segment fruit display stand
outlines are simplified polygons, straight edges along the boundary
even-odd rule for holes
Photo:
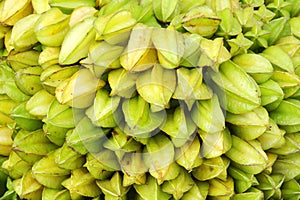
[[[197,200],[208,199],[223,200],[300,199],[300,0],[22,0],[0,0],[0,200],[74,200],[88,199],[95,200]]]

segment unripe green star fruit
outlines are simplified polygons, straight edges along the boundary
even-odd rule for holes
[[[59,167],[65,169],[70,170],[74,170],[79,168],[83,166],[85,162],[85,158],[82,155],[75,151],[65,143],[61,148],[57,149],[57,150],[55,154],[55,161]]]
[[[277,173],[284,174],[285,176],[285,181],[288,181],[294,178],[299,176],[300,172],[299,161],[300,160],[296,158],[299,156],[299,152],[298,152],[287,155],[285,155],[278,157],[278,158],[275,162],[272,168],[273,168],[273,173]]]
[[[257,189],[257,191],[247,192],[242,193],[234,194],[231,199],[234,200],[259,200],[264,199],[264,193],[261,191]]]
[[[71,198],[69,191],[66,189],[61,189],[63,190],[57,189],[52,189],[44,187],[42,194],[42,199],[46,199],[61,200],[70,200]]]
[[[228,168],[228,172],[230,176],[234,179],[235,185],[235,191],[238,193],[243,193],[247,191],[251,186],[254,186],[259,184],[256,178],[253,174],[247,173],[235,167],[231,166]]]
[[[286,133],[296,133],[300,131],[300,124],[296,124],[298,125],[282,125],[280,126],[282,130],[283,129]]]
[[[220,64],[225,62],[229,60],[231,56],[230,52],[225,48],[223,39],[221,38],[216,38],[213,40],[203,38],[203,39],[200,40],[200,44],[201,54],[198,62],[198,66],[200,67],[204,67],[208,66],[212,68],[214,71],[218,72],[219,70]]]
[[[223,161],[224,165],[223,169],[220,174],[215,178],[217,178],[221,180],[226,181],[228,177],[231,177],[228,175],[228,171],[227,170],[231,162],[227,157],[223,157]]]
[[[289,22],[289,18],[284,16],[276,18],[274,18],[267,23],[263,26],[263,30],[270,31],[271,34],[266,35],[264,36],[267,40],[269,45],[273,45],[281,38],[287,36],[292,35],[291,31],[291,27]],[[268,10],[270,11],[269,8]],[[283,10],[282,8],[281,10]]]
[[[235,15],[238,20],[239,23],[245,28],[252,28],[252,27],[256,21],[253,16],[254,14],[254,8],[252,7],[248,7],[244,9],[238,9],[235,11]],[[233,9],[234,7],[235,6],[240,6],[237,3],[237,1],[233,1],[235,2],[231,5]],[[232,2],[228,1],[226,2],[230,2],[230,3]]]
[[[11,112],[19,103],[13,100],[6,95],[5,94],[1,94],[0,97],[0,125],[6,125],[14,122],[13,118],[10,116]]]
[[[263,5],[263,1],[259,0],[257,1],[260,1],[260,5],[257,6],[259,7],[257,11],[255,9],[254,13],[255,19],[262,21],[266,23],[268,23],[274,18],[276,14],[270,10],[266,8],[266,5]],[[248,3],[249,0],[247,0]]]
[[[183,194],[182,200],[205,200],[206,198],[208,193],[209,183],[204,181],[195,181],[195,183],[190,190]]]
[[[299,143],[300,139],[300,137],[298,133],[286,133],[285,135],[285,131],[281,129],[280,130],[282,131],[282,135],[284,135],[285,142],[282,146],[278,148],[274,148],[269,150],[272,154],[273,153],[280,155],[287,155],[295,153],[299,151],[300,149]]]
[[[194,170],[192,169],[199,166],[202,164],[203,160],[200,154],[200,144],[199,137],[197,136],[195,136],[192,141],[190,141],[186,142],[183,146],[180,147],[175,149],[175,158],[177,163],[181,166],[185,168],[186,170],[190,171]]]
[[[149,103],[152,104],[157,107],[157,111],[163,110],[164,108],[168,107],[169,102],[175,90],[176,84],[176,78],[175,71],[173,70],[168,69],[164,69],[161,65],[157,64],[151,69],[146,71],[139,75],[137,79],[136,84],[137,91],[142,98]]]
[[[255,140],[247,141],[244,140],[234,135],[232,135],[232,148],[224,154],[235,163],[237,167],[247,173],[257,174],[261,172],[266,168],[268,160],[268,158],[266,154],[263,150],[259,142]]]
[[[204,0],[199,0],[201,1],[195,0],[191,0],[193,1],[188,0],[185,0],[181,1],[181,11],[182,13],[186,13],[191,7],[195,7],[206,4],[206,3],[208,4],[211,2],[207,1],[207,2]]]
[[[192,121],[192,119],[190,115],[184,106],[178,106],[174,111],[173,113],[168,113],[166,121],[160,129],[170,136],[173,143],[175,147],[179,147],[183,145],[188,141],[190,140],[191,135],[195,132],[197,128],[196,124]]]
[[[83,155],[89,152],[94,153],[99,151],[101,147],[99,144],[104,139],[105,135],[108,131],[108,130],[98,127],[94,126],[90,119],[88,117],[84,117],[77,123],[75,128],[66,135],[66,143],[74,150]]]
[[[298,53],[300,46],[299,48],[300,41],[297,37],[293,36],[285,36],[287,37],[282,37],[276,44],[276,46],[278,46],[284,51],[293,59],[293,57],[297,55],[297,51]]]
[[[144,158],[148,160],[147,161],[146,164],[150,166],[153,169],[157,169],[170,165],[174,160],[175,152],[174,147],[170,140],[169,141],[168,137],[162,134],[158,134],[150,138],[146,145],[147,150],[147,154],[144,154]]]
[[[200,100],[196,102],[191,112],[191,117],[192,119],[199,128],[204,131],[209,133],[213,133],[221,131],[225,128],[225,118],[222,110],[219,103],[218,97],[214,94],[211,99],[207,100]]]
[[[284,97],[284,93],[279,84],[271,79],[269,79],[269,80],[259,85],[259,86],[261,93],[261,105],[265,107],[268,111],[271,111],[275,109],[280,103]]]
[[[292,72],[293,73],[281,71],[275,70],[272,75],[271,79],[278,83],[283,90],[285,96],[283,97],[288,98],[288,89],[291,89],[296,88],[296,91],[291,91],[294,93],[297,91],[300,83],[300,79],[299,76]]]
[[[205,5],[201,5],[193,8],[188,11],[184,16],[182,20],[183,27],[189,32],[198,34],[201,36],[207,37],[211,37],[217,30],[220,23],[221,19],[217,17],[213,10],[209,7]]]
[[[184,28],[182,26],[181,22],[184,15],[183,13],[182,13],[178,15],[173,18],[170,23],[169,26],[171,26],[176,30],[179,32],[185,32]],[[146,25],[153,27],[161,28],[162,26],[160,24],[156,25],[152,22],[154,22],[158,23],[155,19],[155,17],[151,16],[153,17],[148,19],[149,22],[145,22]],[[152,19],[154,18],[154,20],[150,20]],[[199,37],[201,37],[200,35]]]
[[[105,199],[110,199],[127,200],[126,195],[130,188],[128,187],[124,187],[122,184],[122,177],[120,173],[121,172],[115,172],[111,179],[109,180],[98,180],[96,181],[97,185],[101,188],[102,192],[104,193]]]
[[[44,48],[42,52],[40,52],[38,59],[38,64],[44,69],[45,69],[53,65],[57,65],[58,63],[58,59],[60,51],[60,47],[50,47],[48,46]]]
[[[226,122],[230,123],[231,124],[230,128],[232,131],[232,133],[243,139],[247,140],[251,140],[255,139],[264,133],[267,129],[269,125],[269,116],[267,110],[263,107],[258,107],[249,112],[241,114],[238,114],[226,113]]]
[[[202,181],[210,180],[215,178],[219,176],[224,170],[226,171],[228,166],[227,161],[226,163],[225,158],[223,158],[220,156],[218,157],[207,159],[203,159],[203,163],[199,166],[193,169],[192,174],[197,180]]]
[[[150,138],[149,138],[148,142],[146,145],[146,149],[143,155],[143,157],[145,161],[146,166],[150,168],[149,170],[150,174],[156,178],[159,184],[166,180],[175,179],[178,174],[180,170],[180,166],[176,163],[174,161],[175,156],[175,152],[174,147],[172,143],[167,137],[160,133]]]
[[[56,126],[64,128],[74,128],[75,126],[75,118],[74,113],[76,110],[71,108],[70,106],[61,104],[55,99],[51,104],[48,111],[46,118],[42,119],[45,120],[43,121],[50,124]],[[75,116],[78,117],[80,116]]]
[[[282,198],[291,200],[294,199],[300,198],[300,192],[299,194],[300,188],[300,186],[298,182],[294,179],[291,180],[286,182],[285,181],[282,185],[282,189],[281,187],[282,194]]]
[[[134,184],[135,183],[139,185],[145,184],[146,183],[147,175],[145,174],[141,174],[133,176],[127,175],[129,174],[124,174],[123,179],[123,186],[126,186],[127,187]]]
[[[224,98],[221,98],[220,101],[221,106],[228,111],[235,114],[240,114],[251,111],[255,108],[259,107],[261,102],[260,95],[260,91],[258,86],[252,77],[245,72],[242,68],[235,64],[231,61],[227,61],[220,66],[220,72],[211,74],[213,81],[219,86],[221,90],[223,90],[225,94]]]
[[[41,15],[35,24],[34,28],[34,32],[38,41],[43,45],[48,46],[61,46],[62,42],[63,41],[65,36],[69,29],[69,19],[70,19],[69,15],[64,14],[60,9],[56,8],[50,8],[50,9],[43,13]]]
[[[138,194],[141,199],[148,200],[167,200],[171,198],[171,195],[167,193],[163,192],[161,186],[157,183],[156,179],[151,176],[148,176],[147,179],[146,184],[140,185],[134,185],[134,188]]]
[[[97,41],[92,44],[89,49],[88,56],[88,57],[80,61],[81,64],[92,71],[97,78],[100,78],[107,70],[112,69],[120,68],[121,67],[120,62],[120,56],[123,51],[124,47],[116,45],[112,45],[104,41]],[[112,72],[116,70],[111,71]]]
[[[220,156],[225,153],[230,149],[232,145],[231,136],[228,128],[225,128],[225,129],[218,132],[207,132],[199,130],[198,131],[199,134],[203,142],[201,146],[201,156],[205,158],[212,158]]]
[[[124,127],[124,131],[126,134],[138,137],[143,137],[145,133],[146,135],[159,127],[164,123],[166,118],[166,113],[163,111],[155,112],[151,112],[149,103],[144,100],[141,96],[136,96],[132,98],[124,100],[122,104],[122,110],[124,115],[124,119],[126,123],[126,126]]]
[[[93,102],[95,95],[96,91],[101,88],[105,85],[105,82],[96,78],[88,69],[80,69],[80,70],[76,72],[68,79],[59,84],[55,91],[55,93],[56,99],[60,102],[58,103],[69,105],[76,108],[85,108],[91,105]]]
[[[16,124],[16,125],[25,130],[27,130],[31,131],[36,130],[42,127],[42,121],[36,117],[30,114],[26,109],[26,103],[28,102],[22,102],[11,111],[10,116],[15,120]]]
[[[0,84],[1,82],[0,88],[0,92],[1,94],[5,94],[6,92],[4,90],[4,86],[6,82],[14,82],[14,73],[10,66],[6,63],[4,62],[0,62],[0,73],[1,71],[0,76],[1,74],[0,79]]]
[[[290,13],[289,13],[288,9],[291,5],[289,4],[292,2],[282,2],[282,1],[277,3],[273,2],[268,3],[267,8],[273,11],[276,15],[276,17],[280,16],[285,17],[290,17]]]
[[[12,183],[14,189],[20,198],[25,199],[40,199],[40,198],[42,194],[43,186],[33,177],[31,169],[24,174],[22,178],[14,180]]]
[[[180,12],[180,4],[178,0],[173,1],[169,0],[154,0],[152,6],[153,6],[153,10],[156,17],[159,21],[166,22],[170,22],[173,18],[175,16],[179,14]]]
[[[205,83],[202,79],[202,68],[195,68],[191,69],[183,68],[183,67],[176,70],[177,78],[177,85],[173,95],[172,98],[177,99],[184,100],[187,106],[189,111],[193,109],[192,108],[196,100],[206,100],[211,98],[213,94],[211,89]]]
[[[47,92],[44,88],[36,93],[27,101],[26,106],[26,110],[32,115],[40,119],[41,119],[45,116],[46,116],[50,106],[55,97]]]
[[[294,68],[293,63],[291,58],[280,46],[274,45],[275,46],[270,46],[263,51],[260,55],[261,55],[267,59],[276,67],[284,71],[291,72],[291,73],[294,72]]]
[[[59,85],[64,81],[69,78],[75,73],[79,70],[79,66],[77,65],[63,67],[55,64],[56,65],[52,65],[43,70],[40,76],[40,80],[44,88],[50,93],[54,95],[55,95],[55,91],[58,86]]]
[[[234,64],[235,63],[245,70],[258,84],[263,83],[269,79],[272,75],[273,71],[273,67],[271,63],[265,58],[262,56],[258,54],[241,54],[237,56],[236,55],[233,59]]]
[[[101,89],[96,92],[96,94],[93,105],[87,109],[86,114],[92,121],[95,125],[96,124],[101,127],[115,127],[116,125],[119,121],[118,117],[120,117],[119,114],[118,109],[120,101],[120,97],[118,96],[109,96],[109,92],[104,89]]]
[[[129,72],[124,69],[117,69],[110,71],[108,75],[108,82],[111,88],[110,96],[111,95],[112,96],[116,95],[122,97],[129,98],[133,97],[136,93],[136,89],[135,85],[138,74]]]
[[[148,27],[142,24],[138,24],[133,27],[133,28],[131,32],[129,40],[127,46],[125,50],[122,54],[120,58],[120,63],[125,70],[132,72],[137,72],[146,70],[150,68],[156,63],[157,63],[157,54],[156,50],[152,47],[152,43],[151,38],[153,29]]]
[[[278,125],[289,128],[293,128],[290,126],[298,126],[300,123],[300,119],[299,115],[300,109],[300,101],[295,99],[285,99],[287,100],[283,100],[277,108],[271,112],[270,111],[270,116]]]
[[[295,97],[296,94],[297,96],[297,92],[299,92],[300,85],[299,87],[298,85],[296,86],[283,88],[284,96],[284,98],[288,98],[292,97],[291,98]]]
[[[59,167],[57,163],[55,161],[56,151],[52,151],[47,155],[40,160],[35,163],[32,168],[32,172],[33,176],[38,182],[46,187],[54,189],[63,189],[62,185],[61,184],[64,180],[68,178],[70,171]]]
[[[48,0],[32,0],[31,3],[35,13],[36,13],[40,14],[45,12],[50,9],[50,6]]]
[[[40,17],[40,14],[31,14],[21,19],[14,25],[12,29],[11,38],[13,46],[16,51],[22,51],[30,49],[35,45],[38,41],[34,33],[34,26],[37,21]]]
[[[256,175],[259,185],[256,186],[257,188],[264,192],[264,198],[268,199],[272,198],[279,199],[281,198],[281,190],[280,188],[285,178],[283,174],[277,174],[275,173],[270,175],[263,173],[259,173],[261,174]]]
[[[15,84],[14,78],[14,74],[13,70],[5,63],[3,62],[1,63],[0,64],[0,84],[0,89],[1,99],[9,98],[15,101],[24,101],[29,99],[30,97],[21,92],[17,86]]]
[[[232,178],[230,177],[229,177],[225,180],[221,180],[216,178],[214,179],[209,180],[209,185],[208,196],[212,197],[213,198],[220,198],[218,197],[225,199],[231,199],[231,198],[234,194],[234,182]]]
[[[94,22],[96,18],[94,17],[89,17],[73,26],[66,34],[64,38],[61,46],[61,50],[59,56],[59,64],[64,65],[73,64],[77,62],[81,59],[87,57],[88,54],[89,46],[94,42],[95,38],[96,32],[93,26]]]
[[[5,126],[1,126],[3,127],[0,127],[0,148],[0,155],[5,156],[9,156],[10,154],[13,143],[13,141],[12,137],[13,131],[9,128]]]
[[[38,129],[40,130],[32,131],[20,130],[14,139],[14,143],[12,147],[13,151],[17,153],[21,158],[27,162],[32,164],[46,155],[50,152],[57,148],[57,146],[50,142],[45,135],[42,129]]]
[[[116,156],[121,160],[125,154],[125,153],[130,152],[137,152],[141,150],[141,143],[138,142],[138,138],[134,138],[130,136],[129,136],[124,132],[122,131],[120,127],[116,126],[111,132],[112,136],[107,139],[109,140],[104,141],[103,146],[108,149],[115,152]]]
[[[21,2],[17,0],[12,0],[14,1],[8,0],[6,0],[0,3],[0,22],[9,26],[13,26],[16,22],[28,15],[32,13],[33,9],[32,8],[31,2],[30,0],[26,0]]]
[[[25,94],[19,89],[14,81],[7,81],[3,86],[3,88],[2,88],[5,94],[12,100],[16,102],[16,106],[18,103],[19,102],[23,102],[30,99],[30,96]]]
[[[26,51],[20,52],[11,51],[8,56],[6,61],[9,65],[14,71],[18,71],[20,69],[26,68],[39,65],[38,61],[40,53],[41,52],[39,52],[35,50],[30,50]]]
[[[299,27],[300,22],[300,18],[298,17],[293,17],[295,18],[291,18],[289,21],[289,22],[291,26],[291,33],[297,37],[299,38],[300,36],[300,31],[298,25]]]
[[[97,153],[88,153],[86,157],[86,162],[84,165],[92,176],[96,179],[99,180],[104,180],[110,177],[113,173],[115,171],[120,169],[120,165],[118,161],[118,159],[113,151],[107,149],[103,149]]]
[[[202,38],[202,37],[196,34],[186,34],[188,35],[183,35],[184,37],[184,53],[181,59],[180,66],[190,67],[194,68],[193,67],[197,66],[198,62],[201,52],[200,45],[200,41]]]
[[[15,74],[16,85],[20,88],[21,91],[28,95],[33,95],[40,90],[43,89],[42,84],[40,80],[40,76],[42,72],[42,68],[40,66],[36,66],[34,67],[30,67],[18,70]]]
[[[76,169],[71,172],[71,177],[68,179],[62,182],[62,185],[70,191],[70,193],[74,193],[78,195],[89,197],[96,197],[98,196],[102,193],[100,189],[96,184],[96,181],[85,168],[78,168],[80,169]]]
[[[66,13],[70,13],[75,9],[78,7],[87,6],[91,7],[95,7],[96,5],[96,1],[94,0],[76,0],[73,2],[71,2],[67,0],[49,0],[48,4],[49,2],[50,7],[56,7],[60,9]]]
[[[64,144],[65,140],[65,136],[68,130],[69,130],[68,128],[64,128],[53,125],[46,122],[43,125],[43,129],[47,137],[50,141],[58,146],[62,146]]]
[[[128,10],[118,10],[109,14],[99,15],[97,19],[95,20],[94,27],[97,33],[96,36],[96,40],[104,40],[109,43],[114,45],[119,44],[127,43],[129,35],[130,35],[130,31],[134,26],[137,22],[136,23],[136,19],[133,18],[132,13]]]
[[[221,11],[228,8],[233,9],[238,9],[236,8],[240,7],[240,2],[239,2],[236,0],[210,0],[206,1],[206,4],[210,7],[216,12]]]
[[[270,174],[271,174],[273,170],[272,166],[273,168],[273,165],[277,159],[278,157],[278,155],[273,153],[267,152],[266,152],[268,159],[267,166],[263,172],[263,173]]]
[[[8,175],[13,179],[18,179],[22,177],[25,173],[31,169],[32,165],[25,161],[21,159],[18,155],[18,154],[13,151],[9,154],[8,160],[4,161],[1,167],[4,169],[8,170]]]
[[[154,28],[152,32],[152,42],[156,49],[159,62],[161,66],[167,69],[172,69],[177,68],[180,64],[181,59],[184,53],[184,38],[182,34],[174,29],[175,28],[170,26],[166,29],[160,28]]]
[[[135,5],[136,1],[126,0],[117,1],[105,0],[97,0],[96,3],[102,5],[101,12],[99,12],[99,15],[108,14],[110,14],[116,12],[120,10],[129,10],[129,7]],[[145,6],[151,3],[152,2],[147,1],[143,1],[139,3],[144,6]]]
[[[138,21],[136,22],[142,23],[148,25],[147,22],[149,20],[155,18],[153,11],[153,7],[151,4],[151,2],[143,2],[139,3],[134,1],[131,1],[131,3],[127,4],[129,10],[133,13],[133,17]]]
[[[184,193],[190,190],[193,186],[195,184],[191,176],[191,174],[186,171],[182,169],[181,169],[179,174],[175,179],[169,180],[163,183],[162,188],[163,191],[165,192],[173,195],[174,199],[181,199]]]
[[[298,6],[300,6],[298,1],[293,0],[289,0],[287,1],[289,4],[287,7],[283,8],[289,12],[291,17],[297,16],[298,15],[300,10],[299,11],[300,7]]]
[[[287,96],[287,98],[290,98],[299,99],[300,95],[300,91],[298,87],[298,86],[295,87],[287,88],[287,90],[284,90],[285,93],[285,98]],[[297,91],[293,92],[294,93],[290,95],[286,95],[288,92],[286,92],[290,89],[292,90],[296,90]]]
[[[235,36],[241,33],[242,31],[242,26],[241,26],[243,22],[241,24],[242,19],[241,15],[240,18],[238,14],[240,10],[238,9],[234,9],[235,13],[233,13],[231,9],[231,8],[226,7],[228,8],[225,8],[216,12],[218,17],[221,19],[220,26],[219,24],[219,29],[216,33],[216,35],[226,37],[231,36]],[[246,8],[242,10],[247,10],[247,8]]]
[[[262,146],[263,149],[266,150],[272,148],[279,148],[285,144],[285,140],[284,137],[285,131],[280,130],[277,124],[270,118],[269,119],[269,126],[265,132],[260,136],[257,138],[260,142]]]
[[[12,29],[10,29],[10,31],[9,29],[5,35],[4,40],[4,46],[6,49],[8,53],[12,51],[14,48],[14,47],[11,35],[12,35]]]
[[[71,27],[89,17],[95,16],[97,14],[98,10],[93,7],[89,6],[79,6],[81,7],[76,7],[72,12],[70,16],[69,25]]]
[[[123,186],[127,187],[134,184],[145,184],[147,176],[146,172],[148,172],[148,168],[145,164],[142,156],[143,156],[141,152],[128,152],[130,153],[125,153],[120,162],[119,160],[121,167],[123,174],[124,172],[123,181]]]

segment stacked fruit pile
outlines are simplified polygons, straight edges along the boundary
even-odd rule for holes
[[[185,200],[218,199],[250,200],[263,199],[300,199],[300,0],[112,0],[0,0],[0,173],[0,200],[21,199],[43,200],[74,199],[97,199],[114,200],[137,199],[154,200],[181,199]]]

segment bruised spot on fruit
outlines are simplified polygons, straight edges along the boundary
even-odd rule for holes
[[[118,135],[118,132],[116,131],[112,131],[112,135],[114,136]]]

